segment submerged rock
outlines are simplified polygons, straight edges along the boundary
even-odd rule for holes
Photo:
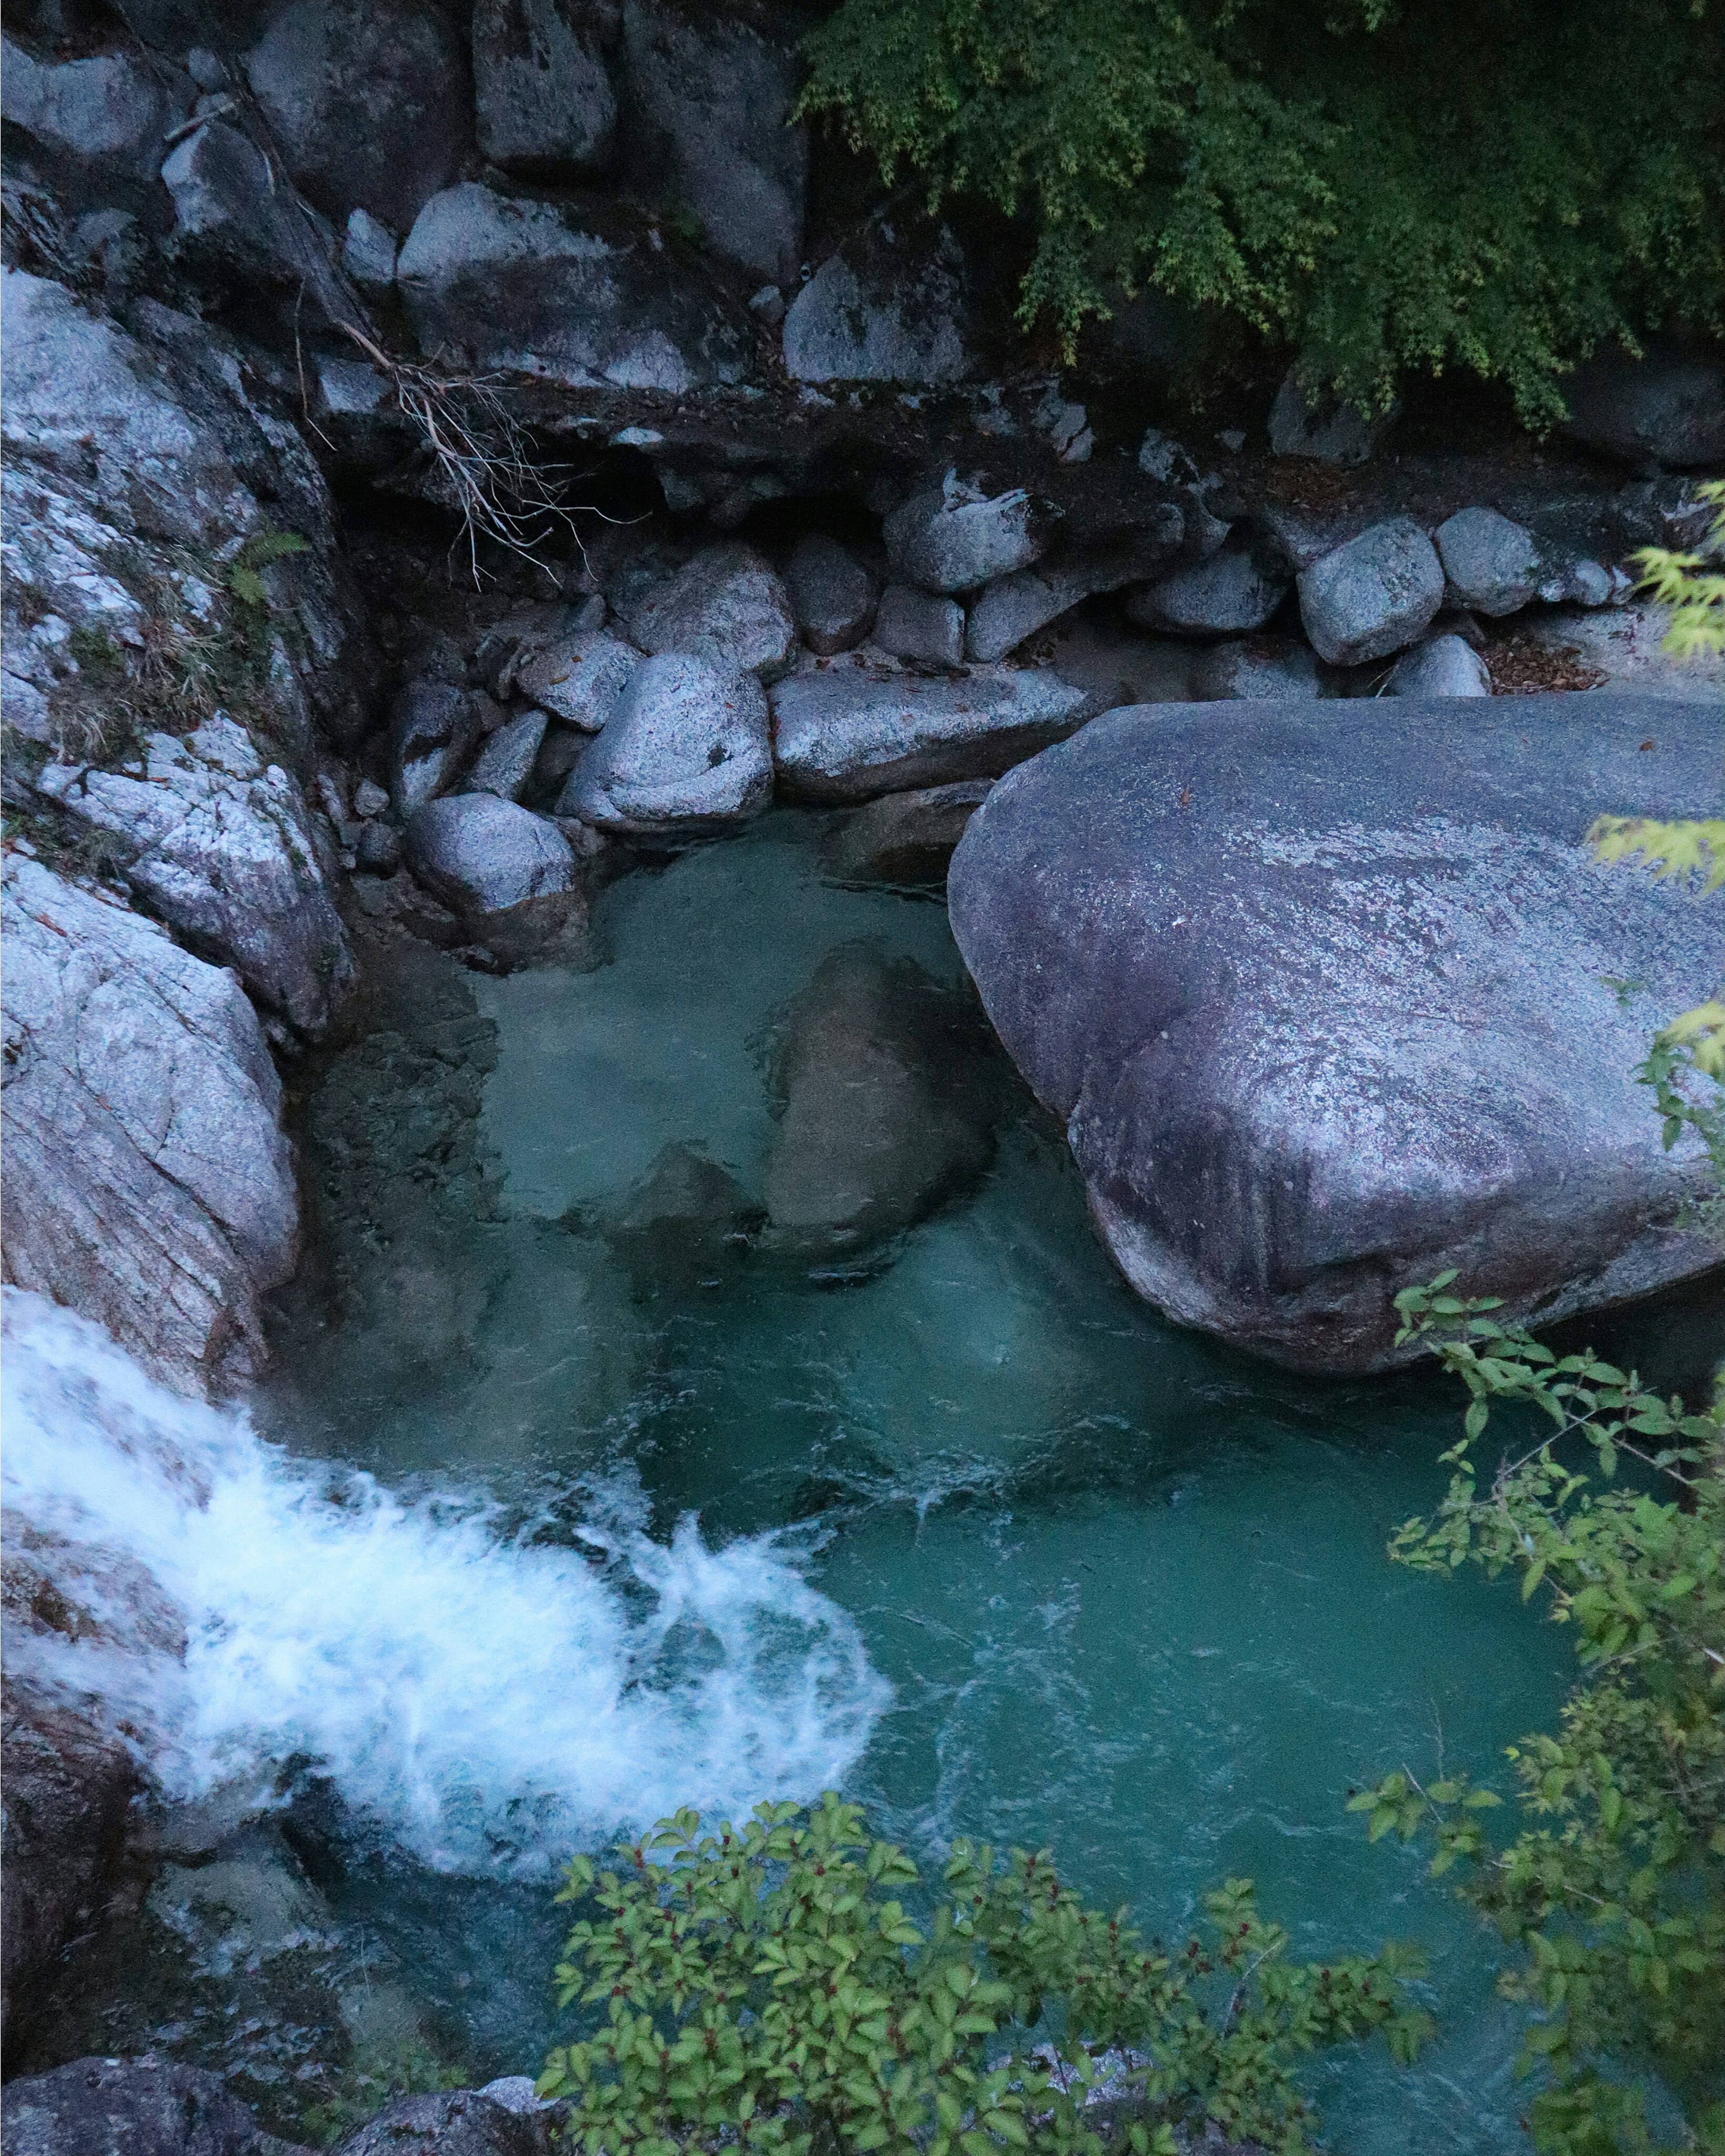
[[[254,1373],[265,1358],[258,1299],[293,1270],[298,1210],[290,1150],[279,1123],[280,1083],[253,1009],[233,973],[182,952],[160,927],[13,853],[6,860],[0,898],[7,959],[4,980],[5,1277],[95,1319],[151,1368],[181,1383],[231,1382]]]
[[[1298,1368],[1366,1371],[1396,1362],[1394,1292],[1455,1265],[1465,1292],[1503,1296],[1509,1317],[1542,1322],[1629,1299],[1718,1264],[1717,1248],[1680,1223],[1707,1182],[1698,1145],[1661,1150],[1659,1122],[1633,1075],[1653,1023],[1696,1002],[1717,978],[1717,932],[1687,896],[1640,875],[1603,874],[1579,843],[1602,802],[1630,803],[1654,816],[1720,813],[1717,711],[1600,692],[1439,704],[1401,699],[1112,711],[994,788],[957,850],[947,883],[954,932],[999,1032],[1043,1101],[1065,1122],[1098,1224],[1128,1280],[1168,1314]],[[1620,1006],[1611,978],[1642,983],[1633,1006]]]
[[[188,2066],[90,2057],[40,2075],[15,2080],[7,2086],[8,2149],[19,2156],[305,2156],[297,2148],[266,2133],[217,2073]],[[485,2143],[475,2147],[490,2156]]]
[[[828,871],[839,881],[913,886],[943,883],[952,850],[994,781],[986,778],[887,794],[850,816],[828,839],[822,855]]]
[[[750,819],[769,803],[773,781],[767,701],[752,675],[724,673],[700,657],[670,652],[646,660],[635,670],[611,719],[572,771],[557,808],[561,816],[578,817],[604,831],[674,839],[729,828]]]
[[[1087,694],[1050,671],[977,667],[954,679],[935,680],[859,667],[833,668],[830,671],[798,674],[772,690],[775,755],[779,785],[788,798],[821,803],[857,802],[886,793],[969,778],[993,778],[1074,729],[1091,707]]]
[[[909,1227],[974,1182],[992,1161],[998,1097],[985,1031],[968,998],[941,985],[916,964],[857,947],[832,952],[790,1007],[772,1075],[780,1115],[763,1181],[770,1241],[812,1257],[834,1257],[865,1248]]]

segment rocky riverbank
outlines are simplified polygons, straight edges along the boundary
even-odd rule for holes
[[[1380,1364],[1389,1296],[1409,1271],[1461,1262],[1536,1316],[1604,1306],[1707,1263],[1680,1219],[1694,1176],[1626,1083],[1558,1084],[1564,1041],[1608,1037],[1624,1070],[1651,1024],[1711,984],[1701,927],[1671,892],[1598,884],[1575,843],[1598,808],[1717,814],[1716,725],[1629,593],[1631,551],[1701,536],[1694,477],[1725,462],[1725,366],[1694,346],[1602,358],[1578,377],[1568,434],[1538,445],[1466,401],[1424,397],[1380,428],[1309,403],[1273,355],[1220,360],[1209,324],[1135,301],[1062,372],[1029,358],[1005,326],[999,234],[927,224],[792,123],[802,18],[789,7],[698,21],[663,0],[608,6],[306,0],[214,12],[194,0],[40,0],[8,22],[5,72],[5,1279],[94,1319],[144,1367],[192,1396],[243,1392],[265,1360],[261,1302],[299,1264],[303,1204],[281,1096],[309,1050],[366,1027],[428,943],[485,973],[583,957],[589,901],[604,882],[794,802],[827,811],[834,879],[937,886],[963,832],[954,921],[993,1020],[1042,1099],[1068,1120],[1102,1231],[1134,1286],[1183,1320],[1306,1367]],[[36,1983],[68,1937],[136,1901],[162,1858],[135,1830],[148,1750],[102,1697],[48,1680],[29,1640],[172,1655],[182,1612],[85,1542],[8,1512],[7,1987]],[[809,984],[773,1075],[785,1134],[762,1197],[780,1245],[823,1260],[889,1240],[989,1158],[968,1015],[860,961]],[[208,2091],[116,2084],[80,2063],[9,2121],[22,2148],[73,2147],[87,2107],[211,2106],[208,2150],[266,2147]],[[541,2127],[485,2094],[427,2147],[524,2150]],[[877,1174],[883,1127],[923,1144]],[[1505,692],[1608,690],[1533,706]],[[834,1115],[836,1069],[866,1110]]]

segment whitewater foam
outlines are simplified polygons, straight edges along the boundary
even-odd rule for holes
[[[316,1760],[352,1804],[424,1862],[444,1870],[529,1872],[685,1804],[733,1817],[764,1797],[806,1798],[846,1777],[891,1697],[848,1615],[803,1578],[795,1545],[771,1533],[709,1548],[691,1515],[664,1545],[626,1522],[595,1517],[578,1531],[592,1553],[532,1544],[482,1490],[408,1501],[369,1479],[300,1460],[260,1438],[244,1414],[183,1399],[152,1382],[97,1328],[30,1294],[3,1290],[4,1500],[12,1523],[85,1549],[74,1561],[80,1598],[103,1624],[95,1637],[13,1636],[8,1649],[46,1681],[101,1700],[110,1718],[135,1732],[168,1794],[187,1799],[299,1756]],[[162,1627],[127,1626],[140,1564],[177,1609],[186,1635],[182,1656],[160,1645]],[[127,1589],[104,1596],[104,1557]]]

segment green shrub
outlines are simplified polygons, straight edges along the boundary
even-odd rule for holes
[[[1050,1856],[955,1844],[932,1925],[913,1920],[900,1897],[917,1892],[918,1871],[901,1849],[870,1837],[861,1811],[829,1792],[815,1808],[761,1805],[746,1826],[702,1835],[697,1815],[685,1810],[621,1852],[622,1868],[598,1875],[584,1857],[572,1864],[561,1899],[593,1908],[570,1932],[560,1999],[605,2010],[598,2033],[552,2052],[539,2089],[572,2101],[567,2134],[591,2156],[660,2156],[723,2143],[792,2156],[887,2150],[910,2156],[991,2156],[1005,2150],[1086,2153],[1101,2148],[1098,2121],[1137,2156],[1174,2150],[1173,2126],[1209,2119],[1277,2153],[1307,2150],[1314,2122],[1292,2077],[1295,2061],[1312,2048],[1383,2030],[1398,2056],[1410,2056],[1426,2021],[1400,1994],[1414,1959],[1404,1950],[1302,1967],[1286,1961],[1287,1934],[1257,1915],[1250,1881],[1231,1881],[1209,1898],[1208,1936],[1170,1950],[1144,1942],[1124,1916],[1092,1908],[1060,1880]],[[1121,2086],[1086,2115],[1081,2099],[1109,2054]]]
[[[1466,1860],[1472,1871],[1463,1892],[1525,1951],[1502,1989],[1536,2010],[1519,2065],[1546,2074],[1529,2111],[1534,2147],[1551,2156],[1603,2156],[1653,2148],[1638,2072],[1656,2065],[1685,2108],[1696,2147],[1725,2149],[1725,1383],[1711,1412],[1691,1414],[1589,1353],[1558,1358],[1522,1329],[1498,1326],[1491,1303],[1446,1295],[1451,1276],[1397,1297],[1407,1338],[1427,1338],[1471,1394],[1448,1496],[1435,1519],[1408,1522],[1391,1546],[1399,1562],[1439,1572],[1471,1563],[1520,1573],[1524,1600],[1544,1587],[1554,1620],[1571,1626],[1584,1677],[1554,1733],[1538,1732],[1510,1751],[1527,1825],[1506,1848],[1490,1845],[1482,1815],[1498,1799],[1458,1779],[1422,1788],[1405,1768],[1354,1799],[1375,1837],[1435,1828],[1435,1871]],[[1551,1426],[1483,1478],[1475,1453],[1498,1405],[1530,1409]]]
[[[1543,425],[1562,415],[1561,371],[1604,338],[1635,336],[1674,316],[1718,327],[1725,300],[1725,42],[1712,0],[850,0],[812,36],[806,110],[836,112],[854,141],[877,155],[888,180],[909,169],[934,199],[971,191],[1029,218],[1036,249],[1022,292],[1024,319],[1050,316],[1068,340],[1116,286],[1154,285],[1183,300],[1214,304],[1297,347],[1302,379],[1336,384],[1365,407],[1384,405],[1401,369],[1461,366],[1507,382],[1525,418]]]

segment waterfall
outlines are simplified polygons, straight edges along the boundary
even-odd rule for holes
[[[354,1471],[295,1457],[259,1437],[244,1411],[187,1401],[154,1383],[97,1328],[29,1293],[3,1291],[3,1491],[10,1543],[46,1567],[74,1616],[56,1630],[12,1630],[13,1664],[58,1688],[90,1697],[139,1747],[170,1798],[193,1798],[246,1777],[265,1791],[282,1761],[310,1757],[352,1807],[419,1861],[444,1870],[531,1873],[682,1804],[734,1817],[762,1798],[806,1798],[846,1777],[891,1697],[848,1614],[807,1583],[795,1545],[769,1533],[710,1548],[692,1515],[657,1543],[623,1505],[594,1502],[572,1547],[541,1541],[482,1488],[405,1497]]]

